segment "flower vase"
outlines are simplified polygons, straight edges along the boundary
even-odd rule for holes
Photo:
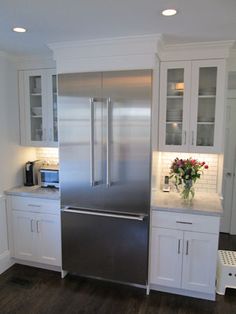
[[[195,192],[194,191],[193,181],[191,180],[185,180],[183,186],[183,188],[181,194],[182,199],[187,203],[191,203],[194,197]]]

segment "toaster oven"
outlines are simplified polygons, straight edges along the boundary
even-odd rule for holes
[[[40,168],[39,173],[39,185],[42,187],[48,187],[55,188],[59,188],[59,171],[58,166],[52,165],[48,165]]]

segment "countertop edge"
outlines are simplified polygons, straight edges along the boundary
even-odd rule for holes
[[[168,212],[183,213],[187,214],[202,215],[209,216],[220,217],[223,215],[223,211],[211,211],[194,209],[188,208],[190,209],[180,208],[176,207],[176,208],[163,207],[159,207],[151,205],[151,211],[163,211]]]

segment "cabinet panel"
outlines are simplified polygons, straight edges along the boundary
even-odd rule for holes
[[[183,232],[178,230],[174,230],[161,228],[152,228],[151,251],[151,283],[172,287],[181,287],[182,263],[182,246]]]
[[[217,257],[218,235],[207,234],[191,232],[184,232],[184,241],[183,264],[182,288],[189,290],[191,290],[208,293],[214,293],[215,289],[216,263]]]
[[[36,260],[35,251],[35,226],[36,218],[35,214],[24,212],[14,211],[12,212],[13,222],[13,230],[14,252],[14,257],[25,260],[35,261]]]
[[[57,83],[55,71],[50,69],[41,69],[43,70],[20,71],[19,75],[20,103],[21,118],[20,122],[21,126],[21,142],[23,145],[34,146],[55,146],[58,139],[57,130]]]
[[[37,217],[36,226],[38,237],[38,260],[39,262],[57,266],[61,265],[61,259],[60,252],[61,248],[60,221],[60,216],[42,214]]]
[[[190,92],[190,85],[191,62],[167,62],[161,64],[160,98],[160,147],[162,150],[175,151],[181,151],[186,150],[188,139],[188,135],[187,131],[188,127],[188,122],[187,118],[189,114]]]
[[[225,79],[225,60],[220,60],[183,61],[179,62],[162,62],[161,67],[160,92],[160,129],[159,136],[160,150],[165,151],[209,153],[217,153],[222,152],[222,146],[223,142],[222,129],[224,121],[224,101]]]

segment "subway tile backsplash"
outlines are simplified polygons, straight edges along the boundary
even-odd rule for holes
[[[217,192],[218,166],[219,160],[219,156],[216,154],[194,154],[182,153],[162,152],[158,152],[159,158],[156,157],[154,162],[158,160],[158,165],[153,167],[154,175],[156,178],[152,180],[157,182],[157,188],[161,188],[164,180],[164,176],[169,175],[170,167],[172,162],[176,157],[184,159],[191,157],[200,161],[205,161],[209,165],[209,169],[206,169],[200,179],[197,180],[195,184],[195,190],[203,192]],[[171,180],[174,182],[174,179]]]
[[[45,162],[45,164],[58,164],[59,162],[59,155],[58,148],[53,148],[39,147],[41,148],[36,148],[36,158]]]

